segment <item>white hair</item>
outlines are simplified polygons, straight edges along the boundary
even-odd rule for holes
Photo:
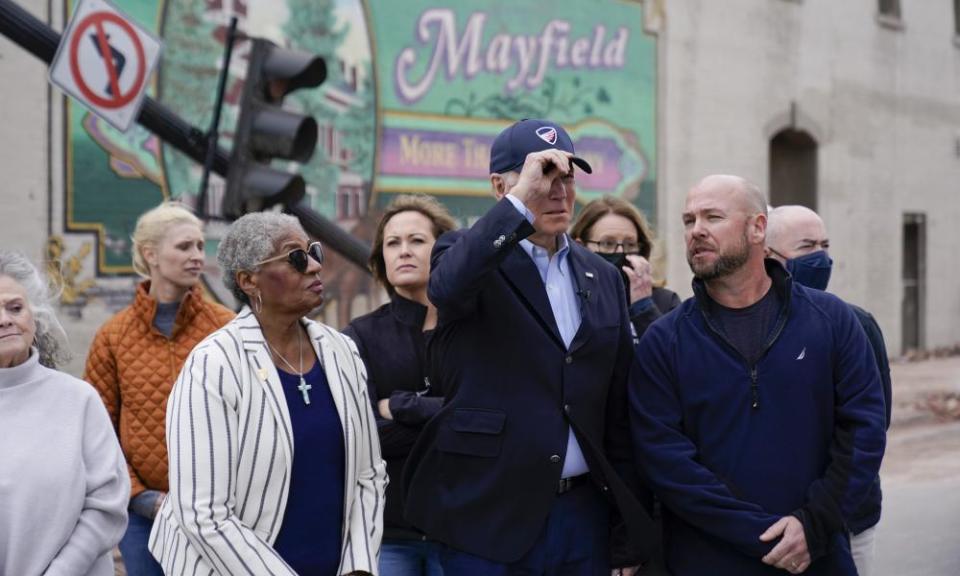
[[[53,304],[56,298],[51,293],[49,284],[30,260],[23,254],[15,251],[0,249],[0,276],[6,276],[18,283],[25,291],[28,305],[32,313],[36,327],[36,332],[33,344],[38,350],[40,363],[50,368],[55,368],[70,360],[71,355],[67,345],[67,336],[55,313]]]

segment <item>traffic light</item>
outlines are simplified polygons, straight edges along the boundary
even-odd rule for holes
[[[284,97],[297,89],[317,87],[326,79],[326,63],[321,56],[282,48],[265,39],[253,38],[245,84],[242,95],[222,208],[225,217],[236,218],[248,212],[261,210],[277,204],[288,206],[298,203],[305,195],[306,185],[301,175],[271,168],[269,164],[274,157],[304,163],[312,156],[317,142],[318,128],[315,118],[286,110],[280,106]]]

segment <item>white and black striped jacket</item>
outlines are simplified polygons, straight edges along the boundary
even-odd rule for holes
[[[280,530],[287,501],[294,448],[290,419],[279,377],[265,344],[258,320],[247,307],[232,321],[208,337],[191,352],[172,391],[166,413],[166,439],[169,455],[169,492],[151,531],[149,547],[167,575],[195,574],[296,576],[294,572],[271,548]],[[377,574],[387,476],[367,391],[365,368],[352,341],[328,327],[306,319],[302,321],[325,371],[342,424],[345,443],[345,507],[340,575],[358,571]]]

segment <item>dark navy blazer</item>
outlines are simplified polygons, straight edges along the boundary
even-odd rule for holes
[[[621,277],[613,267],[576,243],[570,243],[569,267],[581,305],[581,325],[568,351],[559,333],[542,280],[534,263],[518,243],[533,232],[533,226],[504,198],[469,230],[444,234],[434,247],[429,296],[439,312],[439,324],[427,346],[432,382],[442,388],[446,404],[424,428],[408,460],[404,475],[406,518],[431,537],[460,550],[505,564],[520,559],[534,544],[555,501],[571,425],[598,487],[614,502],[631,530],[616,530],[614,537],[629,533],[631,542],[625,545],[636,559],[645,559],[652,537],[650,519],[627,485],[635,482],[626,410],[626,386],[633,350]]]

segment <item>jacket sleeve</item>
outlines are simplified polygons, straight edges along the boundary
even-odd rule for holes
[[[108,553],[121,539],[127,524],[127,504],[129,493],[129,482],[122,452],[110,424],[108,414],[99,400],[91,393],[85,407],[82,447],[82,457],[87,490],[80,515],[70,537],[63,545],[44,573],[48,576],[87,574],[98,559]]]
[[[636,516],[646,513],[647,519],[634,517],[625,518],[622,510],[616,509],[611,512],[611,566],[616,567],[635,566],[649,560],[648,555],[631,544],[630,523],[650,519],[653,511],[653,495],[639,477],[634,459],[633,441],[630,434],[629,418],[627,406],[627,392],[634,349],[622,283],[616,281],[617,291],[616,301],[620,303],[620,330],[616,364],[608,398],[604,449],[608,459],[618,475],[634,495],[642,507],[642,512],[635,512]]]
[[[629,390],[629,404],[632,435],[640,472],[666,507],[683,520],[751,557],[760,558],[770,551],[774,545],[759,541],[760,535],[781,517],[764,511],[759,505],[738,499],[716,475],[698,461],[696,444],[684,432],[683,413],[673,364],[679,360],[674,358],[670,340],[670,328],[659,322],[649,330],[639,344],[633,367],[636,376]]]
[[[830,463],[822,477],[811,484],[807,492],[806,504],[793,513],[803,523],[808,548],[813,559],[819,558],[827,552],[831,537],[836,531],[845,530],[846,522],[853,517],[878,474],[885,446],[885,412],[882,386],[876,362],[865,335],[852,310],[847,305],[838,305],[833,318],[834,326],[834,432],[830,447]]]
[[[169,505],[178,525],[198,554],[221,576],[240,574],[260,574],[272,576],[297,576],[262,537],[241,522],[233,508],[236,498],[233,493],[238,467],[239,384],[236,374],[243,364],[238,357],[232,367],[227,352],[214,341],[210,340],[194,349],[188,357],[169,398],[166,419],[170,488],[165,506]]]
[[[113,427],[116,438],[120,438],[120,428],[121,396],[118,369],[113,352],[109,324],[105,324],[98,331],[90,348],[84,370],[83,379],[91,384],[97,391],[106,409]],[[129,478],[130,492],[129,497],[134,497],[147,488],[131,466],[126,464]]]
[[[476,297],[486,284],[490,276],[517,243],[534,232],[534,228],[509,200],[505,198],[498,202],[468,230],[449,232],[440,237],[434,246],[431,258],[431,271],[427,296],[440,312],[442,322],[468,315],[476,308]]]
[[[419,430],[396,421],[383,418],[379,413],[377,406],[380,399],[377,390],[377,385],[372,372],[364,370],[367,375],[366,386],[381,446],[382,455],[387,458],[400,458],[406,456],[418,438]],[[366,367],[369,360],[364,343],[352,323],[343,330],[343,334],[353,341],[359,355],[361,363]]]
[[[346,339],[353,361],[352,384],[355,388],[353,394],[362,428],[358,431],[360,435],[356,442],[359,450],[357,467],[359,471],[348,531],[345,536],[341,575],[355,572],[378,573],[379,556],[384,526],[383,516],[388,480],[385,463],[381,456],[380,447],[373,412],[367,396],[366,369],[352,340]]]
[[[883,390],[885,404],[886,428],[889,429],[892,413],[892,386],[889,363],[885,341],[881,329],[872,314],[858,307],[852,307],[866,335],[876,361]]]
[[[441,409],[443,402],[443,398],[419,394],[415,392],[404,390],[395,390],[391,393],[389,403],[390,411],[396,422],[405,425],[419,428],[433,417]]]
[[[642,311],[631,316],[630,320],[634,327],[635,332],[638,339],[642,337],[651,324],[659,318],[680,305],[681,302],[678,295],[674,292],[663,288],[654,288],[652,296],[652,304]]]

